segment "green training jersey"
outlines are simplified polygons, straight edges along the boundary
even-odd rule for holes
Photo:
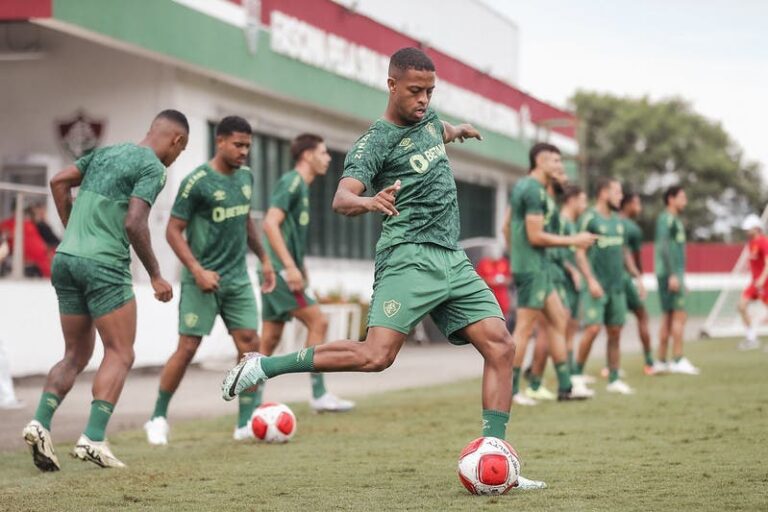
[[[684,227],[679,217],[671,214],[664,210],[659,216],[656,223],[655,242],[655,272],[657,276],[668,276],[673,274],[681,276],[685,273],[685,253],[686,235]]]
[[[563,234],[567,236],[571,236],[578,233],[576,222],[570,220],[561,214],[563,225]],[[575,246],[564,247],[564,259],[576,267],[576,262],[575,255],[576,251]]]
[[[152,205],[166,182],[166,168],[150,148],[129,143],[96,149],[77,160],[75,164],[83,177],[61,244],[57,247],[57,252],[93,259],[112,266],[126,267],[130,265],[129,241],[124,225],[130,198],[137,197]]]
[[[435,111],[430,108],[421,121],[411,126],[398,126],[382,119],[377,120],[363,136],[359,138],[346,157],[343,176],[359,180],[367,190],[376,193],[400,180],[401,188],[396,197],[396,206],[399,216],[384,216],[381,235],[376,247],[377,252],[401,243],[431,243],[453,250],[457,249],[460,226],[459,213],[455,181],[443,141],[443,126]]]
[[[547,194],[547,212],[544,219],[545,223],[544,227],[545,231],[552,234],[561,235],[563,228],[562,220],[559,214],[555,199],[551,195]],[[545,252],[546,256],[553,262],[558,265],[562,264],[563,256],[562,247],[546,247]]]
[[[237,284],[249,282],[246,263],[247,245],[247,221],[250,213],[253,178],[251,171],[244,167],[236,170],[229,176],[215,170],[207,163],[198,167],[182,181],[171,212],[172,216],[187,222],[186,231],[187,242],[193,254],[203,268],[217,272],[220,277],[220,284]],[[194,282],[194,278],[186,266],[182,271],[182,280],[186,282]]]
[[[592,272],[595,277],[606,292],[617,291],[623,289],[625,267],[624,262],[624,225],[618,214],[611,212],[610,216],[605,217],[594,209],[590,209],[582,218],[581,230],[598,235],[596,243],[588,249],[587,253]]]
[[[544,186],[537,180],[531,177],[525,177],[517,182],[513,189],[510,199],[511,215],[510,224],[510,243],[511,261],[513,273],[533,273],[543,271],[545,263],[545,248],[532,246],[529,241],[525,225],[525,219],[527,215],[543,215],[545,228],[552,214],[549,209],[547,198],[549,197]]]
[[[285,218],[280,227],[281,232],[288,250],[299,269],[303,268],[308,236],[310,218],[309,201],[309,187],[296,170],[291,170],[283,175],[277,183],[271,195],[270,206],[282,210],[285,214]],[[273,249],[265,235],[264,240],[265,248],[276,271],[283,269],[284,265]]]
[[[622,216],[622,221],[624,225],[624,244],[628,250],[632,253],[632,257],[634,258],[635,254],[640,252],[642,248],[642,231],[639,225],[633,220]],[[636,263],[640,269],[640,262],[636,261]]]

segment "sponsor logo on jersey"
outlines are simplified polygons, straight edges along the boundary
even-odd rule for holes
[[[226,208],[220,207],[213,208],[212,213],[212,220],[215,222],[222,222],[228,219],[246,215],[250,212],[250,204],[245,204]]]
[[[222,190],[218,190],[213,193],[214,200],[218,201],[222,201],[226,199],[226,192]]]
[[[624,241],[623,236],[602,236],[598,238],[596,243],[598,248],[602,249],[610,247],[624,245]]]
[[[199,318],[197,314],[193,313],[188,313],[184,315],[184,321],[186,326],[189,327],[194,327],[197,325]]]
[[[401,307],[401,303],[394,300],[388,300],[383,303],[383,310],[386,316],[390,318],[396,315],[399,311]]]
[[[409,162],[413,170],[418,173],[422,174],[428,171],[430,166],[431,162],[445,155],[445,147],[443,142],[428,149],[422,154],[416,154],[410,157]]]
[[[408,151],[414,148],[415,148],[415,144],[413,143],[411,138],[407,137],[402,139],[401,140],[397,146],[402,148],[406,151]]]
[[[241,190],[243,194],[246,199],[250,199],[252,194],[252,188],[251,186],[246,184],[242,186]]]

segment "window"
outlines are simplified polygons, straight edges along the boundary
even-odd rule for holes
[[[476,237],[495,237],[496,197],[496,189],[491,186],[478,185],[456,180],[461,226],[461,239]]]

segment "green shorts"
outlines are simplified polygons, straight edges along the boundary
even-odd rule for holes
[[[551,272],[553,277],[553,286],[559,297],[564,308],[570,311],[568,293],[566,287],[566,282],[570,280],[566,276],[564,268],[554,262],[552,262]]]
[[[62,315],[87,315],[93,318],[97,318],[107,314],[121,307],[134,298],[131,275],[128,267],[111,266],[98,261],[64,253],[57,253],[53,259],[51,280],[57,295],[59,306],[59,310]]]
[[[564,285],[566,297],[566,301],[564,304],[570,311],[571,318],[576,319],[578,318],[579,314],[580,299],[581,295],[580,291],[576,289],[572,279],[567,278]]]
[[[216,316],[220,314],[227,328],[230,332],[237,329],[249,329],[256,330],[258,326],[258,312],[253,288],[250,282],[228,285],[223,285],[215,292],[205,293],[193,283],[182,281],[179,308],[179,334],[184,335],[201,337],[210,334],[215,322]]]
[[[262,318],[264,321],[279,322],[287,322],[291,320],[293,311],[316,304],[316,301],[308,294],[306,288],[300,292],[292,292],[282,277],[278,273],[276,276],[276,285],[274,290],[268,294],[262,293]]]
[[[547,298],[555,289],[551,270],[546,264],[541,272],[532,273],[515,273],[513,277],[516,289],[517,297],[517,307],[540,310],[542,309]]]
[[[500,308],[492,292],[476,272],[463,250],[450,250],[434,244],[402,243],[384,250],[377,255],[372,299],[368,317],[368,327],[385,327],[407,334],[429,313],[438,327],[455,345],[469,343],[456,331],[483,319],[493,317],[504,319]]]
[[[623,326],[626,320],[627,308],[627,301],[623,289],[616,291],[606,291],[603,297],[597,299],[587,292],[584,296],[584,321],[585,325]]]
[[[636,286],[634,280],[631,275],[625,273],[624,280],[624,291],[627,303],[627,307],[629,311],[637,311],[645,308],[644,302],[640,297]]]
[[[672,292],[669,290],[668,283],[669,276],[657,276],[658,284],[658,293],[662,312],[685,311],[685,290],[682,278],[680,280],[680,289],[676,292]]]

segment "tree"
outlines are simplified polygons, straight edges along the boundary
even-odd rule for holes
[[[720,124],[697,114],[687,102],[678,98],[653,101],[646,97],[637,99],[579,91],[569,100],[579,119],[579,137],[582,153],[582,174],[589,188],[598,176],[610,176],[621,180],[625,187],[639,193],[645,207],[640,221],[646,240],[653,239],[654,219],[663,207],[663,190],[672,184],[682,184],[686,189],[690,203],[683,215],[689,234],[696,240],[715,240],[730,239],[731,232],[749,212],[761,213],[768,198],[758,163],[745,161],[742,151]]]

